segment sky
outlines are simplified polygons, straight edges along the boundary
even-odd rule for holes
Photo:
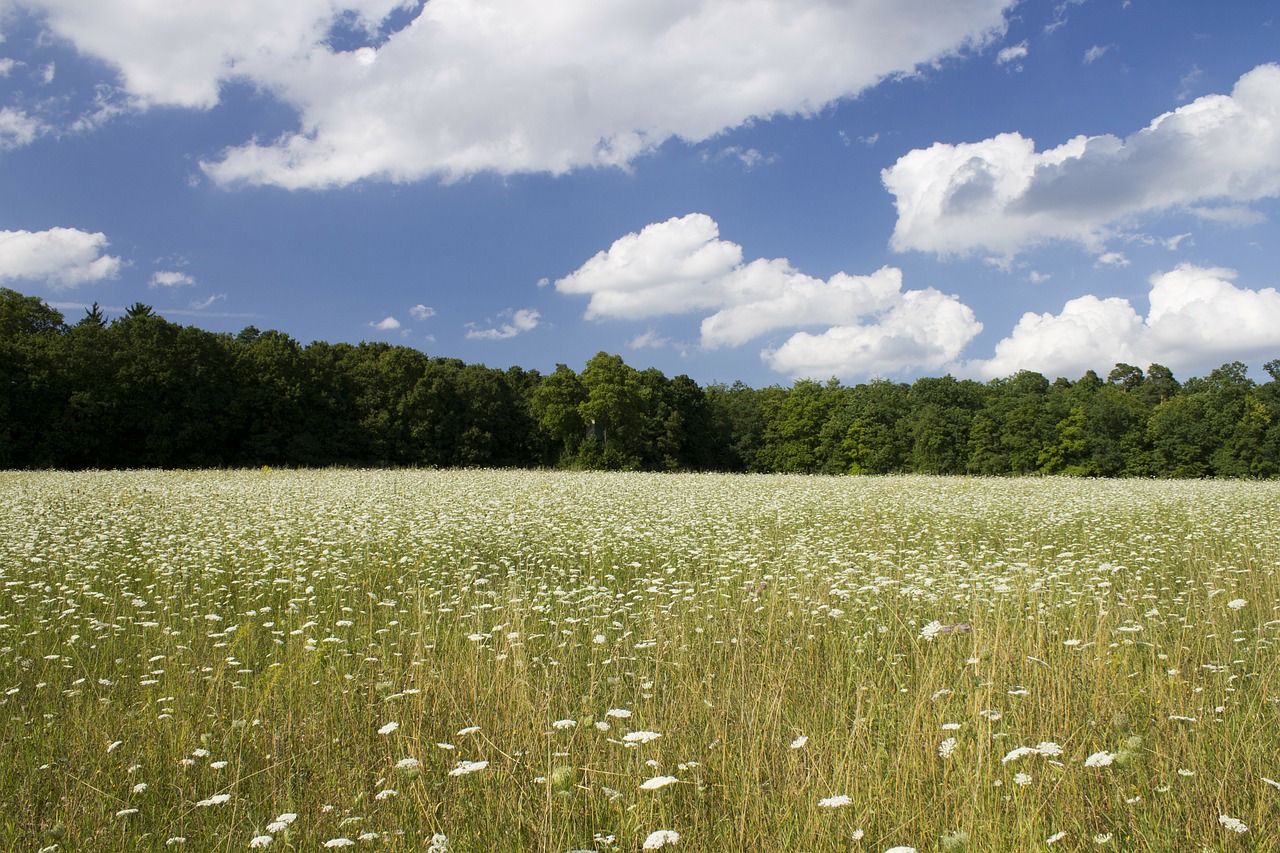
[[[277,329],[300,341],[385,341],[493,367],[580,368],[599,350],[698,381],[785,385],[798,378],[907,381],[946,374],[987,381],[1026,369],[1071,379],[1121,363],[1166,365],[1181,379],[1238,359],[1262,382],[1262,364],[1280,355],[1280,6],[1264,0],[511,0],[0,0],[0,285],[43,298],[75,322],[94,301],[114,317],[139,300],[170,320],[219,332]]]

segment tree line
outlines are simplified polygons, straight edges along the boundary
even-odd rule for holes
[[[1116,365],[1104,379],[1092,370],[1074,381],[1027,371],[985,383],[943,375],[903,383],[880,379],[852,386],[801,380],[791,386],[699,385],[684,374],[670,379],[657,369],[635,370],[619,356],[599,352],[579,373],[563,364],[547,375],[517,367],[499,370],[384,343],[301,345],[285,333],[247,328],[234,336],[171,323],[140,302],[109,321],[96,303],[75,324],[38,298],[0,289],[0,468],[82,468],[300,466],[570,467],[644,470],[885,474],[894,473],[1268,478],[1280,475],[1280,359],[1266,363],[1270,381],[1255,384],[1240,361],[1225,364],[1204,377],[1179,381],[1162,365]]]

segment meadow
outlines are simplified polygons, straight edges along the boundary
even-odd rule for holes
[[[234,850],[545,851],[1127,851],[1280,850],[1280,482],[754,476],[470,471],[248,471],[224,472],[0,473],[0,850]]]

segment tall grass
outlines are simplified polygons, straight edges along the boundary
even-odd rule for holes
[[[674,830],[681,850],[881,851],[898,845],[923,850],[1270,850],[1280,848],[1280,613],[1280,484],[1198,482],[682,476],[501,472],[0,473],[0,850],[315,849],[349,840],[360,849],[481,851],[638,850],[656,830]],[[666,775],[677,780],[646,791],[641,784]]]

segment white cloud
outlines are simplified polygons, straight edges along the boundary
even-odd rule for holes
[[[585,317],[590,320],[605,317],[637,319],[719,306],[724,300],[716,284],[741,264],[742,247],[719,239],[718,225],[708,215],[696,213],[645,226],[639,233],[631,233],[616,240],[608,250],[600,252],[571,274],[555,282],[555,288],[562,293],[591,295]]]
[[[1142,321],[1127,300],[1117,298],[1101,299],[1089,295],[1068,301],[1060,314],[1024,314],[1010,336],[998,342],[992,359],[969,361],[965,371],[985,379],[1007,376],[1022,370],[1037,371],[1051,377],[1064,376],[1075,379],[1090,369],[1098,370],[1109,369],[1114,363],[1141,361],[1132,349],[1132,340],[1140,335]]]
[[[1008,337],[997,343],[992,359],[968,361],[964,372],[983,378],[1006,376],[1025,368],[1052,376],[1078,377],[1091,368],[1103,373],[1118,361],[1141,365],[1161,363],[1175,370],[1202,370],[1226,360],[1273,356],[1280,348],[1280,294],[1273,288],[1252,290],[1234,286],[1235,271],[1183,264],[1170,271],[1150,276],[1149,313],[1143,319],[1126,299],[1085,296],[1067,302],[1060,314],[1025,314]]]
[[[1083,64],[1091,64],[1103,56],[1115,46],[1113,45],[1095,45],[1087,49],[1083,57]]]
[[[410,313],[413,318],[419,321],[424,321],[436,315],[436,309],[422,304],[418,304],[410,308]]]
[[[763,352],[762,356],[773,369],[797,377],[857,376],[900,374],[910,369],[937,370],[956,359],[968,343],[983,329],[970,309],[955,297],[929,288],[899,294],[893,305],[867,322],[835,326],[819,334],[798,332],[779,348]]]
[[[509,317],[509,322],[501,323],[493,327],[482,329],[473,324],[468,324],[467,339],[498,340],[511,338],[517,335],[537,328],[540,323],[540,312],[533,309],[520,309],[516,310],[508,309],[499,316]]]
[[[372,321],[367,324],[378,331],[391,331],[401,328],[401,323],[393,316],[388,316],[379,321]]]
[[[364,179],[410,181],[434,174],[454,179],[479,171],[560,173],[583,166],[622,165],[674,137],[696,143],[753,119],[785,114],[811,115],[838,99],[854,96],[883,79],[986,44],[1003,33],[1009,0],[740,0],[657,0],[621,3],[596,0],[429,0],[410,25],[355,51],[334,51],[325,40],[335,21],[349,19],[372,34],[404,0],[212,0],[177,4],[162,0],[18,0],[26,6],[47,11],[49,29],[119,70],[121,83],[139,108],[162,105],[207,109],[218,103],[221,85],[241,80],[271,93],[299,112],[298,132],[229,149],[203,167],[217,182],[271,184],[292,188],[337,186]]]
[[[646,348],[661,349],[668,345],[670,342],[668,338],[661,335],[655,330],[650,329],[638,335],[637,335],[630,340],[627,345],[629,349],[642,349]]]
[[[203,300],[194,301],[190,302],[190,307],[197,311],[203,311],[218,301],[227,299],[227,295],[225,293],[212,295]]]
[[[724,307],[701,322],[701,341],[707,347],[738,346],[777,328],[856,323],[863,317],[884,314],[901,304],[902,271],[886,266],[868,276],[853,276],[840,272],[825,281],[799,273],[784,259],[766,260],[760,259],[735,270],[723,279]]]
[[[1130,261],[1123,253],[1115,251],[1110,251],[1099,255],[1094,266],[1102,266],[1125,267],[1129,265]]]
[[[1056,148],[1037,153],[1033,141],[1011,132],[976,143],[939,144],[909,152],[881,174],[885,185],[894,196],[898,217],[891,244],[896,251],[918,250],[947,255],[983,250],[1007,256],[1051,239],[1075,242],[1097,252],[1119,225],[1140,214],[1211,204],[1235,205],[1280,195],[1280,66],[1268,63],[1242,75],[1230,95],[1209,95],[1161,116],[1125,140],[1112,136],[1076,137]]]
[[[616,240],[613,245],[555,284],[558,292],[590,296],[585,318],[639,319],[662,315],[709,311],[701,322],[700,344],[705,348],[736,347],[780,329],[792,335],[782,346],[761,353],[774,369],[793,375],[849,376],[873,373],[899,373],[918,367],[933,369],[957,357],[964,345],[982,330],[969,308],[955,298],[930,289],[903,292],[902,271],[888,266],[863,277],[839,272],[826,281],[798,272],[786,259],[758,259],[744,264],[742,247],[719,238],[718,226],[709,216],[695,213],[651,225]],[[824,329],[819,335],[797,330],[805,326]]]
[[[160,287],[173,287],[194,286],[197,282],[189,275],[181,272],[173,271],[156,271],[152,276],[148,285],[153,288]]]
[[[0,150],[12,150],[29,144],[48,129],[44,123],[20,110],[10,107],[0,108]]]
[[[1228,225],[1234,227],[1248,227],[1258,225],[1266,222],[1267,218],[1265,214],[1242,205],[1224,205],[1216,207],[1210,207],[1196,206],[1188,208],[1189,212],[1201,219]]]
[[[104,234],[98,232],[92,233],[70,228],[55,228],[44,231],[0,231],[0,280],[43,280],[55,290],[117,277],[122,264],[120,258],[104,254],[108,242]]]
[[[778,157],[774,155],[766,155],[754,148],[744,149],[738,146],[731,146],[721,150],[714,155],[714,159],[718,161],[727,160],[735,161],[748,171],[762,165],[769,165],[777,161]]]
[[[1004,48],[999,51],[996,58],[997,64],[1003,65],[1013,63],[1019,63],[1022,59],[1026,58],[1029,53],[1028,43],[1024,41],[1019,44]]]
[[[7,77],[13,69],[15,67],[19,64],[17,61],[10,58],[0,58],[0,77]]]
[[[1147,319],[1148,333],[1143,343],[1152,353],[1152,360],[1172,366],[1260,356],[1274,356],[1280,348],[1280,294],[1273,287],[1252,291],[1232,284],[1237,275],[1232,269],[1204,268],[1182,263],[1175,270],[1151,277],[1150,309]]]

